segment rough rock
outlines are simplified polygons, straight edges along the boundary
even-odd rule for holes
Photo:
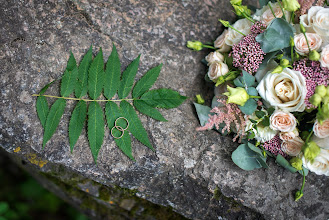
[[[59,187],[59,182],[72,187],[71,179],[78,175],[74,187],[94,198],[99,198],[101,186],[111,191],[117,187],[123,190],[133,191],[134,196],[149,202],[171,208],[187,218],[198,219],[323,219],[329,218],[328,203],[329,190],[327,177],[310,174],[307,178],[303,199],[294,203],[294,194],[301,184],[302,176],[288,172],[270,160],[270,169],[262,169],[251,172],[244,171],[235,166],[230,156],[237,144],[232,142],[230,137],[221,137],[215,132],[198,132],[194,130],[199,125],[191,99],[176,109],[161,111],[169,122],[159,122],[141,115],[141,118],[157,151],[154,153],[133,138],[133,152],[136,162],[130,161],[115,145],[107,133],[96,166],[89,150],[85,130],[80,138],[74,151],[70,153],[68,138],[68,122],[74,102],[70,102],[55,134],[46,147],[42,149],[42,127],[37,117],[33,94],[38,92],[47,83],[62,76],[70,50],[79,60],[92,44],[95,52],[102,46],[105,59],[110,55],[112,43],[116,45],[124,67],[141,53],[141,62],[137,79],[151,67],[164,63],[159,79],[153,88],[169,87],[189,97],[202,93],[207,100],[211,100],[212,88],[202,80],[206,70],[200,61],[206,55],[207,51],[197,53],[189,50],[185,46],[187,40],[198,40],[208,42],[216,38],[223,29],[217,18],[233,21],[234,16],[228,1],[212,0],[199,1],[149,0],[101,1],[95,0],[57,1],[53,0],[45,1],[8,1],[2,0],[0,7],[0,87],[1,91],[0,122],[0,146],[17,162],[22,163],[43,182],[48,182],[47,186],[65,197],[77,206],[81,206],[82,199],[75,194],[64,194],[65,187]],[[141,204],[128,197],[111,203],[109,198],[105,198],[105,208],[112,209],[119,206],[128,213],[121,218],[137,218],[143,215],[143,208],[134,213],[128,212]],[[100,212],[91,211],[90,207],[86,205],[88,215],[101,218]],[[49,89],[49,94],[58,94],[58,84]]]

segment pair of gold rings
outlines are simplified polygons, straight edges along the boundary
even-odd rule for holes
[[[127,130],[129,126],[129,121],[124,117],[120,117],[116,119],[115,122],[114,127],[112,127],[111,132],[112,137],[116,139],[120,139],[124,134],[125,130]],[[127,122],[127,126],[124,128],[118,125],[117,124],[118,120],[121,120],[119,119],[123,119]],[[121,132],[121,135],[118,137],[117,138],[114,134],[113,136],[113,129],[116,129]]]

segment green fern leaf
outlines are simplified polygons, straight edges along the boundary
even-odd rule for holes
[[[165,88],[161,89],[151,90],[146,93],[142,95],[141,100],[145,101],[147,104],[153,107],[165,108],[168,109],[175,108],[182,104],[187,97],[183,96],[182,96],[177,92],[170,89],[166,89]]]
[[[50,109],[48,114],[47,117],[44,130],[43,143],[43,148],[44,148],[46,144],[50,139],[56,130],[57,127],[64,112],[64,111],[66,104],[66,100],[64,99],[57,99]]]
[[[49,86],[53,84],[56,80],[53,80],[53,81],[49,83],[41,89],[39,95],[43,95],[49,87]]]
[[[66,70],[69,71],[73,71],[77,66],[76,61],[72,52],[70,52],[70,56],[67,64]]]
[[[148,135],[141,122],[133,107],[126,101],[121,101],[120,106],[121,109],[125,118],[128,120],[129,124],[129,129],[133,136],[142,143],[154,151],[154,149],[151,144],[149,140]]]
[[[38,96],[36,104],[37,114],[44,129],[48,113],[49,112],[49,108],[47,100],[44,96]]]
[[[140,55],[126,68],[127,69],[123,72],[122,77],[118,91],[118,95],[120,99],[123,99],[128,96],[129,92],[130,92],[134,82],[135,77],[137,73],[138,67],[139,65]]]
[[[162,66],[162,64],[161,64],[157,66],[148,71],[135,85],[132,93],[132,97],[135,98],[136,98],[142,95],[147,91],[150,89],[157,79],[161,70]]]
[[[94,100],[96,100],[100,95],[101,94],[104,83],[104,65],[102,49],[100,47],[100,51],[99,52],[91,64],[91,65],[89,69],[88,82],[88,92],[90,97]]]
[[[133,105],[134,103],[134,106],[139,112],[148,116],[152,118],[157,120],[166,122],[167,121],[161,114],[157,109],[155,109],[149,105],[145,102],[141,100],[134,100]]]
[[[67,97],[72,93],[75,88],[78,73],[78,69],[76,68],[75,68],[71,71],[69,71],[65,70],[64,74],[61,80],[61,90],[60,92],[62,97]]]
[[[69,124],[69,134],[70,148],[72,153],[73,151],[74,145],[75,145],[81,133],[84,126],[85,118],[86,120],[87,107],[86,102],[82,100],[80,100],[73,111]]]
[[[97,165],[97,159],[99,151],[103,143],[104,135],[104,128],[103,111],[100,105],[96,102],[92,102],[89,104],[88,111],[88,138],[90,146],[91,151],[95,162]]]
[[[113,48],[111,54],[108,59],[106,66],[105,77],[104,94],[104,95],[107,99],[111,99],[116,93],[118,89],[120,84],[121,67],[120,60],[115,46],[113,43]]]
[[[115,126],[115,122],[119,117],[123,117],[123,115],[116,103],[112,102],[107,102],[105,107],[106,111],[106,113],[107,123],[110,130],[115,137],[120,137],[122,133],[121,132],[114,128],[113,130],[111,129]],[[116,138],[114,139],[117,145],[125,155],[129,157],[131,160],[135,160],[132,154],[131,140],[127,130],[126,130],[121,138],[117,139]],[[127,127],[124,120],[118,120],[117,122],[117,126],[121,126],[123,128]]]
[[[83,58],[79,66],[78,71],[78,77],[75,89],[75,96],[78,98],[80,98],[86,95],[87,94],[88,86],[87,84],[88,80],[88,72],[90,65],[92,61],[92,45],[86,54]]]

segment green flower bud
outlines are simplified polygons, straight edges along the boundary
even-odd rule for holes
[[[320,58],[320,54],[315,50],[311,50],[311,52],[309,54],[309,59],[313,61],[318,61]]]
[[[329,96],[326,96],[322,98],[322,102],[325,104],[328,104],[329,102]]]
[[[320,95],[316,94],[315,94],[311,96],[309,100],[311,104],[317,107],[321,102],[322,101],[322,97]]]
[[[240,87],[235,88],[231,87],[228,84],[227,88],[228,92],[222,94],[228,96],[227,103],[234,103],[241,106],[244,106],[248,99],[249,99],[249,95],[244,88]]]
[[[321,110],[319,107],[316,117],[320,124],[322,124],[323,121],[329,118],[329,103],[325,103],[323,104]]]
[[[282,0],[283,6],[284,9],[288,11],[293,12],[297,11],[300,7],[300,5],[297,0]]]
[[[297,53],[295,53],[295,56],[297,60],[299,59],[300,55]]]
[[[313,163],[315,157],[317,157],[320,152],[320,149],[318,145],[313,141],[310,141],[304,145],[303,149],[304,157],[309,161],[312,163]]]
[[[297,201],[303,196],[303,192],[301,191],[297,191],[295,195],[295,201]]]
[[[242,4],[242,0],[230,0],[231,5],[241,5]]]
[[[292,48],[295,44],[294,43],[294,38],[292,37],[290,37],[290,45]]]
[[[281,59],[283,56],[283,54],[279,54],[275,57],[278,59]]]
[[[280,64],[280,66],[285,67],[287,67],[289,64],[289,60],[285,59],[281,59]]]
[[[202,50],[203,46],[203,44],[199,41],[188,41],[187,43],[187,47],[190,49],[197,51],[198,51]]]
[[[246,6],[233,5],[233,9],[234,8],[237,15],[239,16],[243,16],[244,14],[250,16],[251,14],[251,10]]]
[[[304,33],[306,32],[305,28],[301,22],[300,25],[300,30],[303,34]]]
[[[329,86],[327,86],[326,89],[327,90],[326,94],[329,95]]]
[[[272,73],[281,73],[283,71],[283,67],[279,65],[280,66],[278,66],[272,70]]]
[[[204,104],[205,102],[205,101],[199,93],[197,96],[196,94],[196,102],[199,104]]]
[[[220,76],[217,80],[216,84],[215,85],[216,87],[224,83],[225,83],[226,79],[225,81],[224,76]]]
[[[227,21],[220,19],[218,20],[224,25],[222,26],[229,27],[230,25],[231,24]]]
[[[323,97],[327,94],[327,90],[325,86],[323,85],[318,85],[317,87],[316,85],[315,94],[321,95],[319,96]]]
[[[303,163],[301,159],[297,157],[293,157],[290,161],[291,166],[298,170],[302,170],[302,167]]]

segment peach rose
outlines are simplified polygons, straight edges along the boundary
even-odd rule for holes
[[[231,46],[227,45],[225,42],[226,39],[228,35],[228,29],[225,29],[223,33],[214,41],[214,46],[215,48],[219,48],[218,51],[221,52],[229,52],[231,48]]]
[[[294,131],[286,132],[280,132],[279,136],[281,140],[286,141],[293,139],[299,135],[299,133],[297,129],[292,130]]]
[[[224,61],[224,57],[220,52],[216,51],[214,52],[212,52],[208,54],[205,58],[205,59],[208,63],[208,65],[210,65],[215,62],[222,62]]]
[[[323,121],[321,125],[318,121],[317,119],[315,123],[314,122],[313,130],[315,135],[320,138],[324,138],[329,137],[329,119],[327,119]]]
[[[298,136],[294,138],[289,140],[283,141],[281,147],[282,151],[289,155],[290,156],[297,156],[301,151],[303,144],[304,146],[304,141]]]
[[[301,33],[299,34],[294,36],[294,41],[296,52],[301,55],[305,55],[309,53],[309,50],[305,36]],[[309,44],[311,50],[319,50],[322,44],[322,39],[319,34],[313,33],[306,33],[306,36],[308,40]]]
[[[221,62],[212,62],[214,63],[210,64],[208,71],[208,73],[207,73],[210,80],[215,81],[221,76],[222,76],[228,73],[229,72],[229,68],[228,67],[225,63]]]
[[[320,60],[319,60],[321,64],[321,67],[328,68],[329,68],[329,44],[327,45],[323,48],[322,49]]]
[[[290,132],[294,130],[296,126],[296,120],[293,114],[281,111],[275,111],[270,117],[270,128],[274,130],[278,130],[282,132]]]
[[[274,4],[268,3],[271,4],[273,11],[275,15],[275,17],[273,14],[270,8],[269,8],[266,10],[264,12],[261,16],[260,19],[260,21],[263,21],[266,25],[267,26],[269,25],[274,18],[281,18],[283,15],[282,11],[279,5],[280,4]]]

